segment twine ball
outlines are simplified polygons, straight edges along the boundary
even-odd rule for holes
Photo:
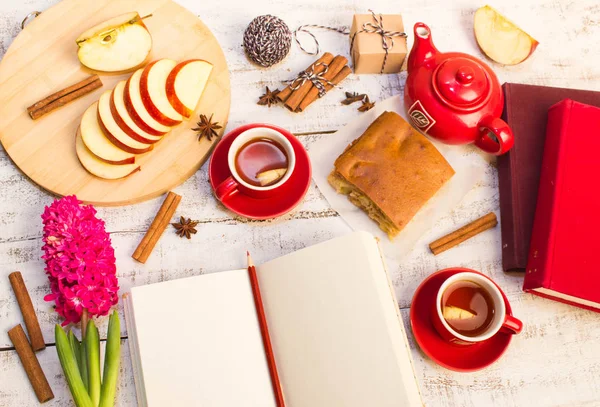
[[[243,43],[247,56],[254,62],[264,67],[269,67],[281,61],[288,55],[291,46],[292,34],[289,28],[284,21],[277,17],[270,15],[263,15],[257,17],[251,21],[244,34]]]

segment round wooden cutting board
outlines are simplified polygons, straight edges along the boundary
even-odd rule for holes
[[[84,202],[108,206],[131,204],[158,196],[180,184],[197,171],[209,156],[216,139],[199,141],[191,128],[196,127],[198,114],[214,115],[213,120],[226,127],[230,105],[230,88],[229,73],[224,55],[216,39],[207,27],[192,13],[170,0],[64,0],[34,19],[16,38],[0,63],[0,141],[10,157],[22,172],[44,189],[61,196],[74,194]],[[80,164],[75,152],[75,136],[82,115],[86,108],[98,99],[104,90],[113,88],[121,80],[128,78],[131,74],[114,75],[98,73],[103,83],[103,87],[34,121],[25,111],[28,106],[59,90],[76,83],[94,73],[79,63],[75,39],[88,28],[112,17],[135,10],[142,16],[153,14],[144,21],[152,36],[153,44],[148,62],[164,57],[179,61],[196,58],[207,60],[213,64],[213,70],[195,114],[190,119],[177,126],[155,145],[154,150],[136,158],[142,169],[124,179],[108,181],[90,175]]]

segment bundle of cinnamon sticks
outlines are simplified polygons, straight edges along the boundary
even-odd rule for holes
[[[334,57],[331,53],[326,52],[316,61],[307,68],[304,72],[312,73],[318,75],[321,79],[317,79],[323,86],[325,91],[329,91],[333,86],[331,85],[337,85],[351,73],[351,69],[347,64],[347,58],[340,55]],[[293,112],[301,112],[319,97],[319,90],[311,80],[307,80],[303,82],[295,81],[277,94],[277,99],[284,103],[285,107]]]

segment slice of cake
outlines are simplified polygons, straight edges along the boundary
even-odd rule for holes
[[[419,210],[455,173],[453,169],[430,141],[411,127],[402,117],[393,112],[383,112],[360,137],[352,142],[335,162],[334,169],[328,178],[329,183],[340,193],[347,195],[349,200],[368,214],[391,239],[403,229]]]

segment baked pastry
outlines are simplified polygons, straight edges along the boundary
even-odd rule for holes
[[[352,142],[335,162],[334,169],[328,178],[329,183],[340,193],[347,195],[349,200],[368,214],[391,239],[403,229],[425,203],[455,174],[454,170],[430,141],[411,127],[402,117],[393,112],[383,112],[360,137]]]

